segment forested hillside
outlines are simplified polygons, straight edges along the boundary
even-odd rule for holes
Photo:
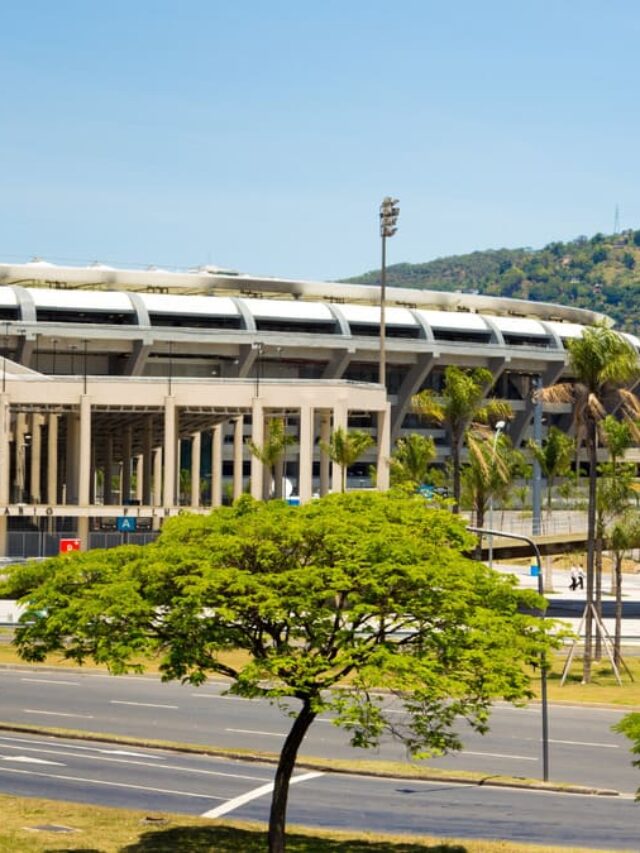
[[[443,258],[420,264],[399,264],[388,267],[388,285],[452,291],[474,292],[565,304],[597,310],[614,317],[618,329],[640,333],[640,230],[628,230],[611,236],[597,234],[591,238],[582,236],[566,243],[554,242],[539,250],[526,248],[479,251],[470,254]],[[353,282],[379,283],[379,269],[349,280]]]

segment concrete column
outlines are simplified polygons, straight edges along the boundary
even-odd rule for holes
[[[320,497],[326,495],[329,491],[330,459],[327,453],[320,448]],[[330,414],[327,412],[323,412],[320,417],[320,439],[324,444],[328,444],[330,440],[331,426]]]
[[[65,484],[66,488],[63,489],[63,502],[67,504],[78,504],[78,462],[77,449],[79,445],[79,419],[77,413],[73,412],[66,415],[66,435],[65,458]]]
[[[31,502],[37,504],[41,503],[41,471],[42,449],[42,416],[38,414],[33,414],[31,420],[31,465],[30,484]]]
[[[197,509],[201,504],[200,486],[201,474],[201,453],[202,447],[201,432],[197,432],[192,435],[191,446],[191,506]]]
[[[88,507],[90,503],[91,463],[91,398],[87,395],[82,395],[80,400],[79,433],[79,441],[77,447],[78,489],[78,505],[82,507]],[[78,518],[78,536],[81,541],[81,550],[87,550],[89,542],[89,516]]]
[[[47,504],[54,505],[58,503],[58,414],[50,414],[48,417],[47,460]]]
[[[264,440],[264,414],[261,402],[258,398],[254,398],[252,404],[252,440],[255,445],[262,447]],[[258,458],[251,454],[251,495],[257,500],[263,499],[263,485],[265,481],[265,476],[264,467]]]
[[[233,500],[239,499],[243,492],[243,462],[244,440],[244,416],[239,416],[234,423],[233,463]]]
[[[223,442],[224,424],[217,424],[212,430],[211,463],[211,507],[218,507],[222,505],[222,458]]]
[[[25,436],[28,432],[27,425],[27,417],[25,413],[20,412],[15,415],[14,436],[14,447],[15,463],[14,470],[15,474],[14,479],[14,499],[16,503],[24,502],[25,498],[26,484],[26,453],[27,449]]]
[[[152,480],[153,450],[153,421],[151,416],[147,416],[144,426],[143,445],[143,460],[142,481],[143,485],[142,494],[142,503],[147,506],[151,504]]]
[[[381,491],[386,491],[389,487],[390,473],[389,466],[391,425],[390,416],[390,407],[387,403],[386,409],[377,413],[377,461],[376,488]]]
[[[122,488],[121,503],[125,504],[129,503],[131,496],[131,479],[132,457],[132,430],[131,426],[127,426],[124,431],[123,436],[122,482]]]
[[[175,399],[172,395],[164,399],[164,451],[163,455],[164,467],[163,502],[165,507],[175,506],[176,462],[176,412]]]
[[[9,397],[8,393],[0,393],[0,505],[5,506],[10,503],[10,430],[11,432]],[[1,512],[0,517],[0,556],[7,556],[7,517]]]
[[[348,411],[344,403],[338,403],[333,410],[333,430],[335,431],[340,428],[346,431],[348,428]],[[343,476],[342,466],[332,462],[332,492],[337,493],[342,492],[342,474]]]
[[[162,504],[162,462],[163,452],[161,447],[156,447],[153,451],[153,505],[159,508]],[[160,529],[161,519],[154,516],[152,523],[152,529],[156,530]]]
[[[112,485],[113,473],[113,438],[112,434],[107,434],[106,441],[104,467],[104,495],[103,499],[105,505],[111,505],[113,502],[113,489]]]
[[[313,449],[314,431],[314,424],[313,409],[307,405],[300,409],[299,464],[299,495],[301,504],[307,502],[312,498]]]
[[[137,454],[135,457],[136,479],[135,498],[139,506],[143,501],[143,492],[144,470],[144,454]]]

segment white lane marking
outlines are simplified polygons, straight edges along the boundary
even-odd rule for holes
[[[93,715],[86,715],[69,713],[61,712],[55,712],[43,710],[35,709],[23,709],[23,713],[32,714],[54,716],[58,716],[72,718],[93,719]]]
[[[104,754],[117,756],[136,757],[152,759],[157,760],[161,760],[160,756],[148,755],[144,753],[135,752],[124,750],[117,750],[98,749],[97,751]]]
[[[110,700],[110,704],[111,704],[142,707],[164,709],[177,710],[179,706],[175,705],[147,703],[133,701],[117,700]]]
[[[57,749],[72,749],[78,751],[106,753],[107,755],[113,753],[118,754],[119,750],[114,750],[97,747],[92,747],[77,745],[74,743],[58,743],[52,738],[48,740],[40,740],[36,739],[5,736],[0,736],[0,741],[9,741],[24,745],[29,744],[51,746],[55,741]],[[161,756],[157,755],[143,753],[139,753],[138,756],[156,760],[161,760]],[[6,748],[20,748],[16,747],[6,745]],[[27,749],[29,747],[25,746],[23,748]]]
[[[602,748],[617,749],[621,748],[619,744],[604,743],[596,742],[583,742],[566,740],[550,739],[549,742],[552,743],[580,746],[597,747]]]
[[[219,694],[205,693],[191,693],[190,695],[193,697],[203,699],[216,699],[230,701],[249,702],[253,700],[245,697],[231,696],[227,696]]]
[[[223,797],[214,796],[210,794],[205,794],[151,787],[126,783],[109,781],[83,777],[79,777],[57,774],[53,774],[4,767],[0,769],[0,773],[10,773],[41,777],[51,779],[112,787],[146,791],[185,797],[198,798],[212,800],[223,800]]]
[[[506,759],[521,760],[538,761],[538,757],[523,756],[510,754],[506,754],[486,752],[480,752],[463,750],[463,755],[470,755],[502,758]]]
[[[267,781],[264,777],[258,776],[202,769],[170,764],[156,764],[146,761],[138,761],[121,758],[114,758],[109,755],[88,756],[89,760],[136,766],[150,767],[188,773],[253,781]],[[48,748],[29,747],[5,744],[3,748],[70,757],[88,758],[84,755],[76,752],[60,752],[54,748]],[[56,763],[35,759],[7,757],[1,760],[21,760],[26,761],[31,760],[35,763]],[[58,766],[68,766],[63,763]],[[141,755],[144,759],[147,756]]]
[[[271,782],[230,800],[220,806],[206,812],[200,816],[204,818],[217,818],[228,813],[249,802],[273,791],[274,783]],[[303,775],[291,778],[290,785],[295,784],[317,778],[325,774],[321,772],[311,772]]]
[[[64,763],[46,760],[28,756],[0,756],[0,760],[24,763],[30,763],[42,765],[66,766]]]
[[[21,678],[20,681],[25,682],[33,683],[48,684],[70,686],[80,686],[80,682],[76,682],[63,680],[57,680],[41,678]]]
[[[268,732],[262,731],[231,728],[226,728],[225,731],[233,733],[251,734],[256,735],[284,738],[286,737],[287,733]]]

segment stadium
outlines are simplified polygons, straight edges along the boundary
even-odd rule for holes
[[[533,415],[532,390],[555,382],[568,371],[565,344],[604,316],[572,307],[471,294],[389,288],[385,301],[386,390],[379,382],[381,308],[379,287],[258,277],[208,267],[190,271],[118,269],[98,264],[86,267],[59,266],[40,260],[24,264],[0,264],[0,341],[3,351],[0,403],[0,555],[56,554],[61,537],[82,548],[150,538],[165,519],[186,509],[200,513],[249,491],[257,499],[270,494],[271,476],[246,443],[263,444],[268,418],[283,418],[292,443],[275,477],[283,477],[292,500],[305,501],[339,488],[341,473],[320,447],[338,426],[368,430],[375,441],[370,453],[349,472],[348,486],[387,488],[389,449],[405,431],[426,431],[435,438],[440,462],[450,455],[445,431],[426,427],[409,411],[411,397],[423,388],[441,389],[445,366],[488,367],[494,379],[485,394],[509,401],[515,413],[508,431],[515,447],[527,439]],[[546,405],[546,423],[569,428],[571,413],[566,405]],[[626,335],[637,351],[640,339]]]

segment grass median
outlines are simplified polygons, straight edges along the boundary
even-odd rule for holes
[[[51,853],[57,851],[84,853],[213,853],[264,853],[266,828],[262,825],[229,821],[209,821],[172,814],[152,813],[2,795],[0,801],[2,824],[0,831],[0,853]],[[288,832],[288,853],[587,853],[588,848],[529,845],[505,841],[454,839],[439,839],[427,836],[395,836],[373,833],[315,831],[291,826]],[[72,831],[37,830],[41,826],[61,827]]]

